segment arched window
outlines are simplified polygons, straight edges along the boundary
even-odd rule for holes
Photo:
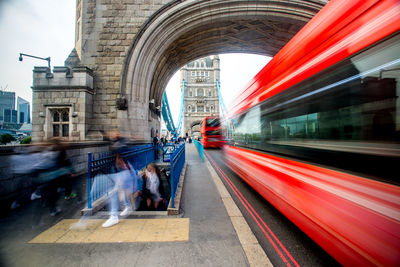
[[[215,112],[214,111],[214,106],[212,104],[210,108],[211,113]]]
[[[192,112],[192,107],[189,105],[188,104],[187,110],[189,113]]]
[[[200,88],[200,89],[197,90],[197,96],[204,96],[204,90]]]
[[[211,97],[212,95],[211,90],[208,91],[208,96]]]
[[[189,91],[189,96],[192,97],[193,95],[192,90]]]
[[[52,123],[53,137],[60,137],[60,136],[64,137],[68,137],[69,135],[69,109],[53,109],[51,110],[52,118]]]

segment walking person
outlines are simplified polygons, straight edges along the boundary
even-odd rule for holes
[[[137,176],[135,171],[132,166],[128,163],[124,161],[121,155],[117,153],[115,158],[116,164],[116,172],[109,176],[114,183],[114,188],[111,192],[111,195],[109,199],[111,207],[110,216],[108,220],[102,224],[102,227],[111,227],[119,222],[118,214],[119,204],[119,195],[121,194],[123,197],[124,210],[120,214],[120,216],[125,216],[129,215],[132,210],[132,202],[131,204],[132,194],[136,191],[137,183]]]

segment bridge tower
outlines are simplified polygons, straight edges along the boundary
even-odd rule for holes
[[[194,132],[199,131],[199,125],[202,119],[206,116],[212,115],[219,116],[219,104],[216,81],[220,79],[220,60],[218,56],[212,56],[208,57],[200,58],[185,65],[181,70],[181,87],[185,79],[184,105],[183,128],[182,135],[192,135]]]
[[[117,129],[123,134],[140,143],[151,142],[152,129],[160,129],[161,115],[160,110],[163,94],[167,84],[173,74],[188,62],[197,61],[206,56],[224,53],[248,53],[273,56],[312,18],[329,0],[265,0],[261,1],[217,0],[76,0],[76,24],[74,49],[64,65],[58,66],[53,70],[40,68],[34,69],[32,117],[32,135],[34,141],[44,141],[55,136],[71,141],[103,140],[103,133]],[[199,97],[203,88],[203,98],[189,99],[190,90],[186,90],[188,95],[186,105],[193,100],[189,113],[186,107],[184,118],[185,126],[184,135],[189,127],[206,115],[219,112],[215,81],[219,78],[219,67],[199,67],[200,76],[191,76],[193,67],[186,67],[185,81],[192,90],[192,97]],[[218,62],[218,58],[209,58],[213,64]],[[64,120],[60,121],[58,114],[64,114]],[[201,72],[207,72],[209,76],[201,77]]]

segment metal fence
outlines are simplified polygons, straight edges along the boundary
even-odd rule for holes
[[[203,161],[203,155],[204,147],[202,143],[195,140],[194,139],[194,143],[200,155],[201,159],[202,163]]]
[[[181,173],[184,166],[185,160],[185,142],[178,147],[176,148],[170,158],[170,168],[171,190],[171,207],[174,208],[174,202],[176,194],[177,189],[179,184]]]
[[[108,152],[92,153],[88,152],[88,209],[92,208],[92,203],[103,196],[107,195],[113,189],[114,185],[112,181],[105,175],[112,172],[112,169],[115,164],[115,152]],[[154,161],[155,150],[156,148],[151,144],[144,145],[140,145],[124,149],[120,152],[121,156],[133,166],[135,170],[139,170],[143,168],[148,164]]]

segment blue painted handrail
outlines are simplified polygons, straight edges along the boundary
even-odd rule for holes
[[[109,152],[89,153],[88,154],[88,209],[92,208],[92,203],[96,200],[108,194],[114,187],[114,185],[107,175],[111,173],[114,165],[115,167],[115,153],[110,151]],[[154,153],[155,147],[151,144],[145,144],[131,147],[126,149],[120,153],[125,160],[127,161],[137,170],[144,168],[150,163],[154,161]]]
[[[203,155],[204,147],[202,143],[197,141],[193,139],[195,145],[198,151],[201,158],[202,163],[203,161]]]
[[[170,168],[171,190],[171,207],[174,208],[174,202],[176,195],[177,190],[179,183],[182,170],[184,166],[185,160],[185,142],[178,147],[176,148],[171,157],[170,164]]]

